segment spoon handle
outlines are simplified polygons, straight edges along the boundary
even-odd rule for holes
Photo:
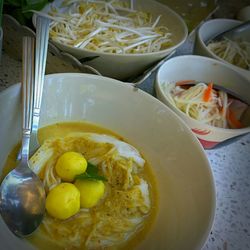
[[[34,98],[34,106],[33,115],[32,132],[31,136],[30,149],[31,153],[35,151],[39,146],[39,144],[37,138],[37,133],[39,122],[41,105],[44,80],[45,71],[48,45],[49,29],[49,25],[50,21],[47,17],[37,16],[36,19],[36,33],[35,64],[35,75]]]
[[[34,38],[30,37],[23,37],[23,47],[22,70],[23,68],[22,75],[22,112],[23,117],[22,132],[22,144],[21,159],[22,161],[26,161],[28,160],[29,152],[29,144],[32,124],[33,102],[33,95],[34,73]]]

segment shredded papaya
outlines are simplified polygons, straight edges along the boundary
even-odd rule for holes
[[[211,83],[213,82],[209,83],[205,91],[204,90],[203,101],[206,102],[210,101],[210,100],[212,97],[213,83]]]

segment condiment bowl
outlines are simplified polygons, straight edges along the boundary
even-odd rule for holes
[[[40,127],[60,122],[71,121],[87,121],[109,129],[120,135],[139,150],[144,156],[152,167],[153,172],[156,178],[158,191],[158,212],[155,220],[145,238],[141,239],[136,249],[200,249],[204,244],[210,232],[215,212],[215,188],[212,173],[204,151],[197,139],[180,118],[165,105],[155,98],[129,84],[112,79],[93,75],[70,73],[72,74],[60,74],[48,75],[45,80],[40,122]],[[17,84],[0,93],[0,105],[6,107],[0,110],[1,125],[0,130],[0,136],[2,144],[0,154],[0,167],[1,171],[8,154],[20,139],[20,84]],[[12,250],[34,249],[31,244],[12,235],[0,218],[0,239],[2,248]]]
[[[242,23],[241,21],[230,19],[214,19],[207,21],[200,26],[197,31],[196,34],[194,49],[194,54],[210,57],[228,64],[231,68],[239,72],[243,75],[250,80],[250,70],[247,70],[234,65],[227,62],[218,56],[210,50],[207,46],[207,42],[211,39],[215,37],[215,36],[236,26]]]
[[[168,55],[179,47],[186,40],[188,33],[187,26],[181,17],[176,13],[165,5],[159,3],[159,2],[151,0],[146,1],[142,0],[134,1],[134,9],[138,9],[147,12],[151,13],[154,21],[159,15],[161,16],[159,24],[167,27],[172,34],[173,44],[171,47],[157,52],[140,54],[117,54],[102,52],[97,52],[86,49],[82,49],[67,45],[52,40],[50,41],[57,46],[61,51],[69,53],[78,59],[83,59],[84,63],[93,67],[99,71],[102,75],[122,80],[136,76],[141,73],[153,64]],[[50,11],[51,5],[58,7],[61,6],[61,0],[57,0],[46,6],[42,11],[47,14]]]
[[[230,129],[220,128],[208,125],[194,119],[188,116],[171,103],[164,90],[164,84],[167,84],[183,80],[193,80],[206,83],[213,82],[218,85],[230,90],[248,102],[250,102],[250,86],[249,82],[246,78],[226,64],[217,60],[205,57],[192,55],[188,55],[184,56],[180,56],[170,59],[161,66],[157,73],[155,85],[157,97],[177,114],[190,128],[198,138],[205,149],[213,148],[219,144],[233,138],[250,132],[250,110],[246,113],[246,117],[248,126],[240,129]]]

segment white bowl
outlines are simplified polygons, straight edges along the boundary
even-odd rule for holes
[[[221,61],[227,64],[233,69],[239,72],[243,75],[250,80],[250,70],[243,69],[239,67],[229,63],[219,57],[210,50],[207,47],[205,43],[212,38],[217,35],[223,32],[240,24],[242,22],[241,21],[229,19],[214,19],[206,22],[201,25],[197,31],[196,34],[194,49],[194,54],[210,57]]]
[[[161,18],[159,24],[167,26],[173,34],[174,45],[168,49],[162,50],[158,52],[142,54],[129,54],[121,55],[117,54],[96,52],[85,49],[81,49],[66,45],[57,42],[51,41],[53,43],[61,50],[69,53],[79,59],[87,57],[95,57],[95,59],[88,61],[84,63],[93,67],[99,71],[102,75],[107,76],[118,79],[126,79],[137,75],[141,73],[154,63],[168,55],[183,43],[186,39],[188,34],[188,30],[186,25],[182,18],[176,13],[165,5],[159,3],[155,1],[151,0],[143,1],[145,0],[138,0],[134,1],[135,9],[139,9],[148,12],[152,13],[154,19],[161,14]],[[52,4],[58,7],[61,5],[61,0],[55,0]],[[51,4],[48,4],[42,11],[48,14]],[[35,25],[35,18],[32,19]]]
[[[174,113],[158,100],[144,92],[129,85],[115,80],[99,76],[80,74],[56,74],[47,76],[45,82],[40,124],[42,126],[62,121],[72,121],[86,120],[110,129],[119,134],[126,139],[141,151],[152,167],[158,183],[159,193],[159,211],[155,223],[146,237],[140,244],[137,249],[170,249],[174,250],[185,249],[201,249],[210,231],[215,211],[215,192],[213,179],[209,163],[201,146],[196,138],[181,120]],[[5,108],[0,109],[0,117],[1,121],[0,134],[2,145],[0,153],[0,170],[8,154],[13,147],[20,139],[21,124],[20,91],[20,84],[16,84],[0,94],[0,105]],[[21,250],[28,249],[27,243],[11,234],[1,219],[0,224],[0,234],[1,248],[11,250],[17,249]]]
[[[157,73],[155,86],[158,99],[170,107],[177,115],[181,117],[197,136],[202,144],[204,148],[211,148],[222,142],[234,137],[250,132],[250,127],[239,129],[224,129],[204,124],[188,116],[173,105],[170,102],[164,92],[163,85],[165,83],[175,82],[188,79],[195,80],[207,83],[209,82],[213,82],[226,88],[231,90],[239,96],[246,100],[250,103],[250,85],[249,81],[236,71],[226,64],[210,58],[192,55],[187,55],[185,56],[181,56],[175,57],[165,62],[160,68]],[[249,125],[250,123],[250,113],[249,115]]]

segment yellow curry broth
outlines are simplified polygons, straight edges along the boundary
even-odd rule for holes
[[[119,139],[125,141],[122,137],[107,129],[96,125],[84,122],[66,122],[64,123],[58,123],[39,129],[38,136],[39,140],[41,144],[47,139],[54,137],[61,137],[65,136],[70,133],[75,132],[90,132],[110,135],[114,136]],[[145,162],[143,178],[148,182],[151,199],[151,208],[150,213],[144,223],[143,227],[124,245],[119,246],[120,249],[133,249],[141,241],[145,238],[151,227],[153,223],[156,216],[158,205],[158,198],[156,180],[154,176],[151,168],[147,162]],[[45,235],[43,225],[41,225],[38,231],[35,232],[32,236],[28,237],[29,242],[35,246],[39,249],[54,250],[63,248],[59,246]],[[16,166],[16,156],[20,145],[17,145],[12,151],[9,155],[3,170],[2,174],[2,178],[12,169]],[[77,248],[73,247],[70,249],[79,249]],[[113,249],[112,247],[104,249]],[[83,249],[83,245],[82,247],[80,249]]]
[[[21,145],[19,142],[12,150],[8,156],[5,163],[0,177],[0,181],[2,182],[2,181],[9,172],[14,169],[17,164],[17,155],[19,151]]]

